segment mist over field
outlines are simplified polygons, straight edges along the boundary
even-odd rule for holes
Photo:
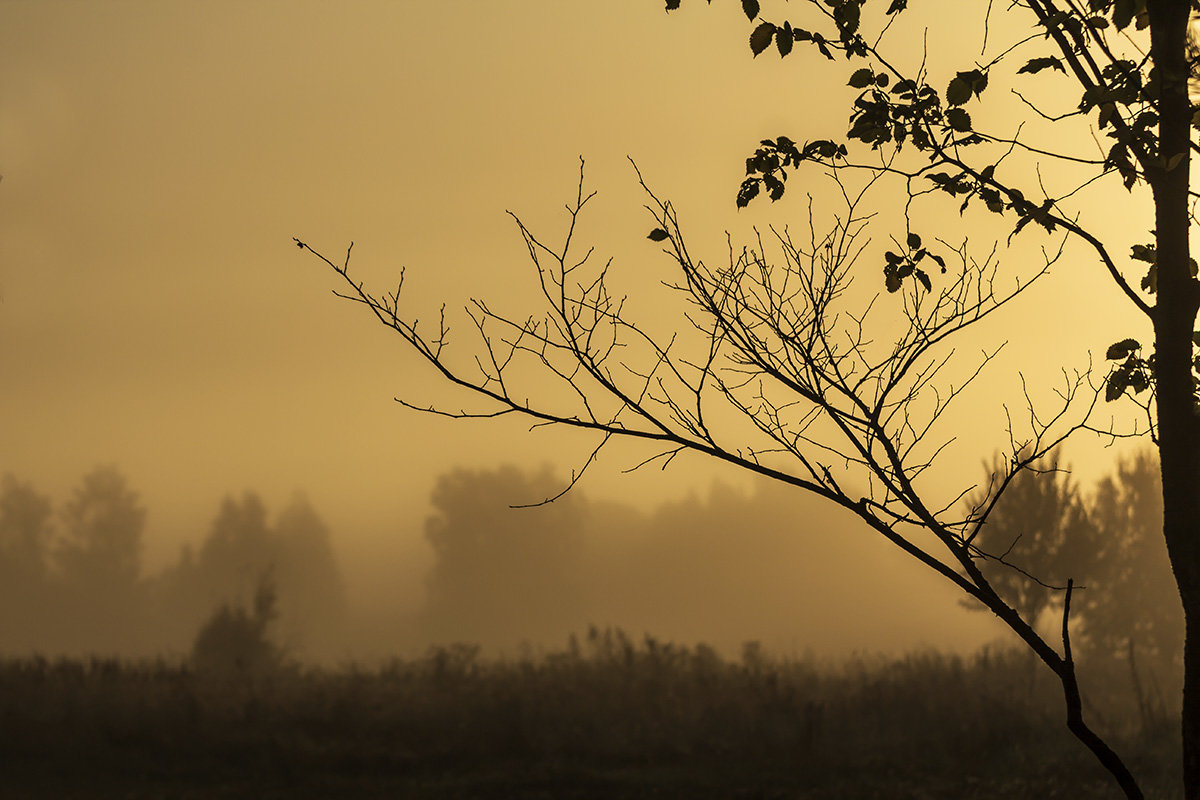
[[[1184,182],[1200,117],[1200,22],[1165,0],[966,2],[732,0],[491,0],[207,0],[203,2],[0,0],[0,798],[615,798],[1141,798],[1180,798],[1181,762],[1200,796],[1200,703],[1185,705],[1185,600],[1200,620],[1196,429],[1200,368],[1186,227],[1197,222]],[[1172,61],[1160,60],[1169,11]]]
[[[174,558],[150,567],[144,553],[157,535],[155,512],[116,465],[88,471],[66,497],[51,497],[30,482],[9,474],[0,493],[0,568],[9,579],[0,584],[0,654],[188,657],[202,625],[222,608],[250,608],[260,587],[268,583],[277,594],[278,614],[270,634],[287,656],[300,662],[334,664],[422,653],[433,645],[476,643],[495,655],[560,648],[595,625],[687,644],[706,643],[732,655],[751,640],[776,653],[842,657],[854,651],[893,653],[924,646],[968,653],[999,634],[984,615],[961,609],[951,594],[843,513],[823,508],[791,491],[763,484],[744,491],[717,483],[677,500],[642,507],[592,496],[581,486],[546,504],[567,485],[549,468],[457,468],[440,475],[428,502],[367,537],[353,519],[333,523],[301,492],[274,508],[252,490],[215,499],[208,517],[196,523],[204,535],[180,544]]]
[[[724,485],[645,508],[573,490],[547,504],[565,485],[551,470],[459,468],[440,475],[423,513],[398,520],[381,541],[349,537],[301,493],[275,508],[250,491],[220,499],[201,536],[156,570],[142,563],[154,516],[119,468],[105,465],[86,473],[66,498],[52,498],[9,474],[0,484],[0,705],[6,712],[0,747],[15,796],[157,796],[188,790],[215,797],[253,797],[270,787],[294,797],[507,797],[519,789],[565,797],[646,796],[656,788],[714,800],[759,787],[828,799],[915,790],[955,798],[967,787],[986,787],[986,797],[1021,798],[1056,787],[1107,798],[1112,790],[1059,723],[1060,688],[994,626],[851,521],[766,483],[744,491]],[[1089,489],[1052,470],[1018,484],[995,516],[996,535],[1053,581],[1061,571],[1086,575],[1107,593],[1079,598],[1075,621],[1081,668],[1105,731],[1141,756],[1150,786],[1170,786],[1173,708],[1179,694],[1179,617],[1168,582],[1140,580],[1167,570],[1155,528],[1153,460],[1122,461],[1118,474]],[[994,578],[1024,613],[1054,629],[1058,594],[1009,569]]]

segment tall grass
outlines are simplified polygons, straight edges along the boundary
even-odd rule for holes
[[[1052,682],[1037,680],[1025,653],[991,649],[968,658],[925,650],[897,658],[859,656],[837,665],[773,656],[750,644],[739,659],[726,659],[704,645],[689,647],[594,628],[558,652],[485,661],[472,644],[432,648],[424,657],[334,670],[282,668],[269,673],[196,670],[184,663],[21,659],[0,663],[0,756],[14,786],[47,778],[128,785],[208,785],[208,796],[226,796],[212,787],[290,781],[293,787],[335,786],[370,797],[369,787],[401,787],[411,796],[506,796],[506,788],[537,773],[562,790],[549,796],[593,796],[568,792],[599,781],[611,791],[594,796],[637,796],[648,787],[713,798],[735,790],[778,791],[793,797],[1116,797],[1081,747],[1067,734]],[[1157,797],[1173,797],[1176,749],[1171,731],[1150,736],[1136,726],[1111,723],[1110,731]]]

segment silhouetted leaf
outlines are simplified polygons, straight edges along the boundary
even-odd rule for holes
[[[907,4],[908,0],[892,0],[892,1],[888,8],[886,13],[889,15],[903,11],[907,8]]]
[[[915,275],[924,287],[926,291],[931,291],[932,287],[931,281],[927,274],[922,270],[916,268]]]
[[[848,81],[848,85],[854,88],[862,89],[874,82],[874,74],[872,70],[868,68],[861,68],[854,72]]]
[[[794,40],[790,22],[785,22],[784,28],[778,30],[775,39],[776,44],[781,57],[787,56],[792,51]]]
[[[736,204],[738,208],[745,208],[751,200],[758,195],[760,188],[759,180],[755,178],[748,178],[743,181],[740,187],[737,195]]]
[[[783,182],[770,173],[763,176],[763,183],[767,189],[770,197],[773,202],[781,198],[784,192],[785,187]]]
[[[827,45],[825,38],[820,33],[812,33],[811,39],[816,46],[821,54],[829,60],[835,60],[830,49]]]
[[[757,16],[760,10],[760,5],[758,0],[742,0],[742,7],[749,20],[753,21]]]
[[[834,3],[826,3],[833,6],[833,12],[834,20],[838,27],[841,40],[846,43],[852,35],[856,33],[859,27],[861,16],[861,9],[858,0],[834,0]]]
[[[960,106],[969,101],[972,95],[979,96],[986,89],[988,82],[987,74],[977,69],[957,73],[948,86],[945,97],[947,104],[951,106]]]
[[[1148,293],[1153,294],[1157,293],[1157,265],[1152,263],[1146,274],[1141,281],[1141,288]]]
[[[1135,0],[1116,0],[1113,6],[1113,23],[1119,32],[1129,25],[1132,21],[1136,11],[1136,5]]]
[[[971,131],[971,122],[969,114],[964,110],[960,108],[951,108],[946,113],[946,119],[952,129],[956,131],[963,132]]]
[[[1105,398],[1108,403],[1116,400],[1121,397],[1128,384],[1129,376],[1124,370],[1118,369],[1108,376],[1106,382]]]
[[[1106,359],[1113,360],[1127,358],[1131,353],[1140,348],[1140,344],[1136,339],[1129,338],[1113,344],[1106,350]]]
[[[970,84],[961,78],[957,77],[950,82],[945,95],[946,102],[952,106],[957,106],[965,104],[970,98],[972,94]]]
[[[1133,245],[1131,248],[1131,258],[1137,260],[1152,264],[1156,263],[1156,246],[1152,244],[1150,245]]]
[[[761,54],[770,44],[776,32],[776,26],[768,22],[763,22],[754,31],[750,37],[750,46],[754,56]]]
[[[917,249],[921,247],[921,239],[919,235],[910,232],[907,236],[907,244],[910,249]]]
[[[965,72],[961,72],[957,75],[969,84],[974,95],[978,98],[987,87],[988,83],[988,78],[987,73],[977,69]]]
[[[1017,71],[1017,74],[1027,73],[1030,74],[1035,74],[1045,69],[1050,68],[1056,69],[1065,74],[1065,69],[1060,59],[1056,57],[1043,57],[1030,59],[1022,68]]]
[[[1111,125],[1113,120],[1120,119],[1120,114],[1117,113],[1117,103],[1100,103],[1100,112],[1097,120],[1097,124],[1102,131],[1107,127]]]
[[[656,242],[660,242],[669,238],[668,234],[664,229],[656,228],[649,233],[647,237],[649,239]]]
[[[680,6],[681,0],[666,0],[666,11],[677,10]]]
[[[897,273],[893,270],[885,270],[885,284],[886,288],[889,293],[894,293],[901,288],[901,280]]]

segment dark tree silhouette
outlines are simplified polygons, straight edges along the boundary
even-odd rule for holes
[[[1108,401],[1130,396],[1144,411],[1161,460],[1165,537],[1187,622],[1182,733],[1185,796],[1200,799],[1200,492],[1200,443],[1194,334],[1200,291],[1188,242],[1192,220],[1189,14],[1198,0],[1015,0],[1003,13],[1029,26],[1006,41],[988,21],[993,3],[955,3],[955,13],[978,9],[985,52],[973,63],[933,75],[920,37],[894,42],[912,12],[907,1],[815,0],[782,6],[781,16],[765,19],[758,0],[743,0],[752,53],[849,62],[840,77],[855,91],[845,135],[800,143],[786,136],[763,140],[748,160],[736,204],[784,196],[789,172],[808,164],[832,175],[844,204],[827,228],[811,220],[804,238],[782,229],[744,248],[730,247],[728,263],[713,268],[691,252],[674,206],[647,190],[650,234],[676,268],[675,287],[690,307],[664,335],[630,318],[606,271],[572,249],[575,223],[592,196],[581,183],[562,244],[551,245],[516,221],[541,280],[546,315],[502,314],[480,301],[471,308],[479,349],[462,363],[451,359],[446,318],[420,326],[399,311],[399,291],[375,295],[349,276],[349,250],[342,264],[316,254],[346,280],[347,298],[363,304],[448,380],[492,404],[478,411],[442,411],[454,417],[520,414],[538,423],[594,431],[601,447],[615,436],[646,443],[666,462],[682,451],[704,454],[819,495],[857,514],[868,526],[997,614],[1063,684],[1067,726],[1111,774],[1128,798],[1143,797],[1125,762],[1086,723],[1070,641],[1071,580],[1063,588],[1061,644],[1045,638],[1001,596],[982,568],[1007,559],[980,546],[979,532],[1015,477],[1088,422],[1099,394],[1091,392],[1085,375],[1066,375],[1058,409],[1031,411],[1027,428],[1008,430],[1012,446],[990,497],[965,516],[955,513],[959,497],[941,498],[925,490],[922,477],[950,437],[935,429],[976,372],[952,377],[953,345],[1015,295],[996,289],[994,251],[951,242],[936,220],[913,224],[928,195],[948,195],[954,208],[1006,224],[1011,238],[1040,231],[1055,237],[1044,260],[1047,269],[1069,243],[1086,250],[1099,280],[1114,285],[1154,329],[1153,345],[1097,324],[1097,339],[1124,336],[1105,351],[1112,365],[1101,392]],[[1105,242],[1106,230],[1087,228],[1077,204],[1090,187],[1121,186],[1154,205],[1152,242]],[[900,210],[890,248],[870,249],[863,230],[872,215],[867,192],[891,185],[902,195],[879,203]],[[868,259],[890,298],[855,302],[849,278]],[[1073,83],[1069,95],[1055,84],[1046,110],[1021,96],[1022,88],[1048,86],[1059,78]],[[1005,81],[1026,103],[1014,110],[995,87]],[[881,324],[868,311],[879,306],[901,326]],[[526,381],[531,369],[560,385]],[[1132,245],[1130,262],[1112,255]]]

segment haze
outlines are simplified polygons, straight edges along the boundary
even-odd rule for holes
[[[405,410],[393,398],[458,406],[464,403],[357,308],[330,296],[336,278],[291,245],[292,235],[336,256],[353,240],[357,277],[383,290],[407,267],[408,308],[428,314],[475,296],[521,308],[534,279],[506,208],[555,239],[583,157],[599,203],[585,230],[635,293],[661,280],[629,155],[661,194],[674,198],[699,245],[721,251],[727,228],[736,237],[804,210],[801,191],[774,207],[735,213],[733,197],[745,156],[763,136],[833,136],[842,123],[840,95],[822,96],[791,62],[748,56],[735,3],[684,9],[669,19],[657,2],[417,2],[95,3],[7,0],[0,7],[0,404],[0,472],[12,473],[61,505],[95,465],[115,464],[147,510],[142,571],[148,579],[178,565],[183,545],[202,546],[226,497],[258,492],[272,520],[300,490],[327,527],[352,622],[310,654],[336,658],[372,657],[438,640],[479,640],[497,648],[560,643],[591,623],[730,648],[752,638],[789,651],[899,650],[925,644],[966,651],[997,634],[984,617],[959,608],[952,593],[837,512],[694,460],[624,475],[640,454],[628,448],[603,458],[559,510],[505,510],[556,491],[588,453],[586,439],[529,432],[521,422],[458,423]],[[1073,289],[1079,273],[1068,264],[1002,325],[1031,327],[1040,335],[1017,337],[957,420],[961,438],[945,470],[960,483],[1005,443],[999,397],[1014,398],[1017,369],[1036,386],[1133,331],[1105,283],[1090,281],[1088,298]],[[436,559],[424,533],[450,517],[429,500],[440,480],[467,486],[459,500],[498,530],[535,530],[550,513],[575,539],[570,555],[511,566],[508,582],[476,581],[483,600],[532,582],[538,609],[557,596],[566,612],[534,619],[521,604],[494,618],[431,611]],[[1105,473],[1110,456],[1091,444],[1070,452],[1085,480]],[[1098,207],[1095,213],[1141,237],[1146,220]]]

